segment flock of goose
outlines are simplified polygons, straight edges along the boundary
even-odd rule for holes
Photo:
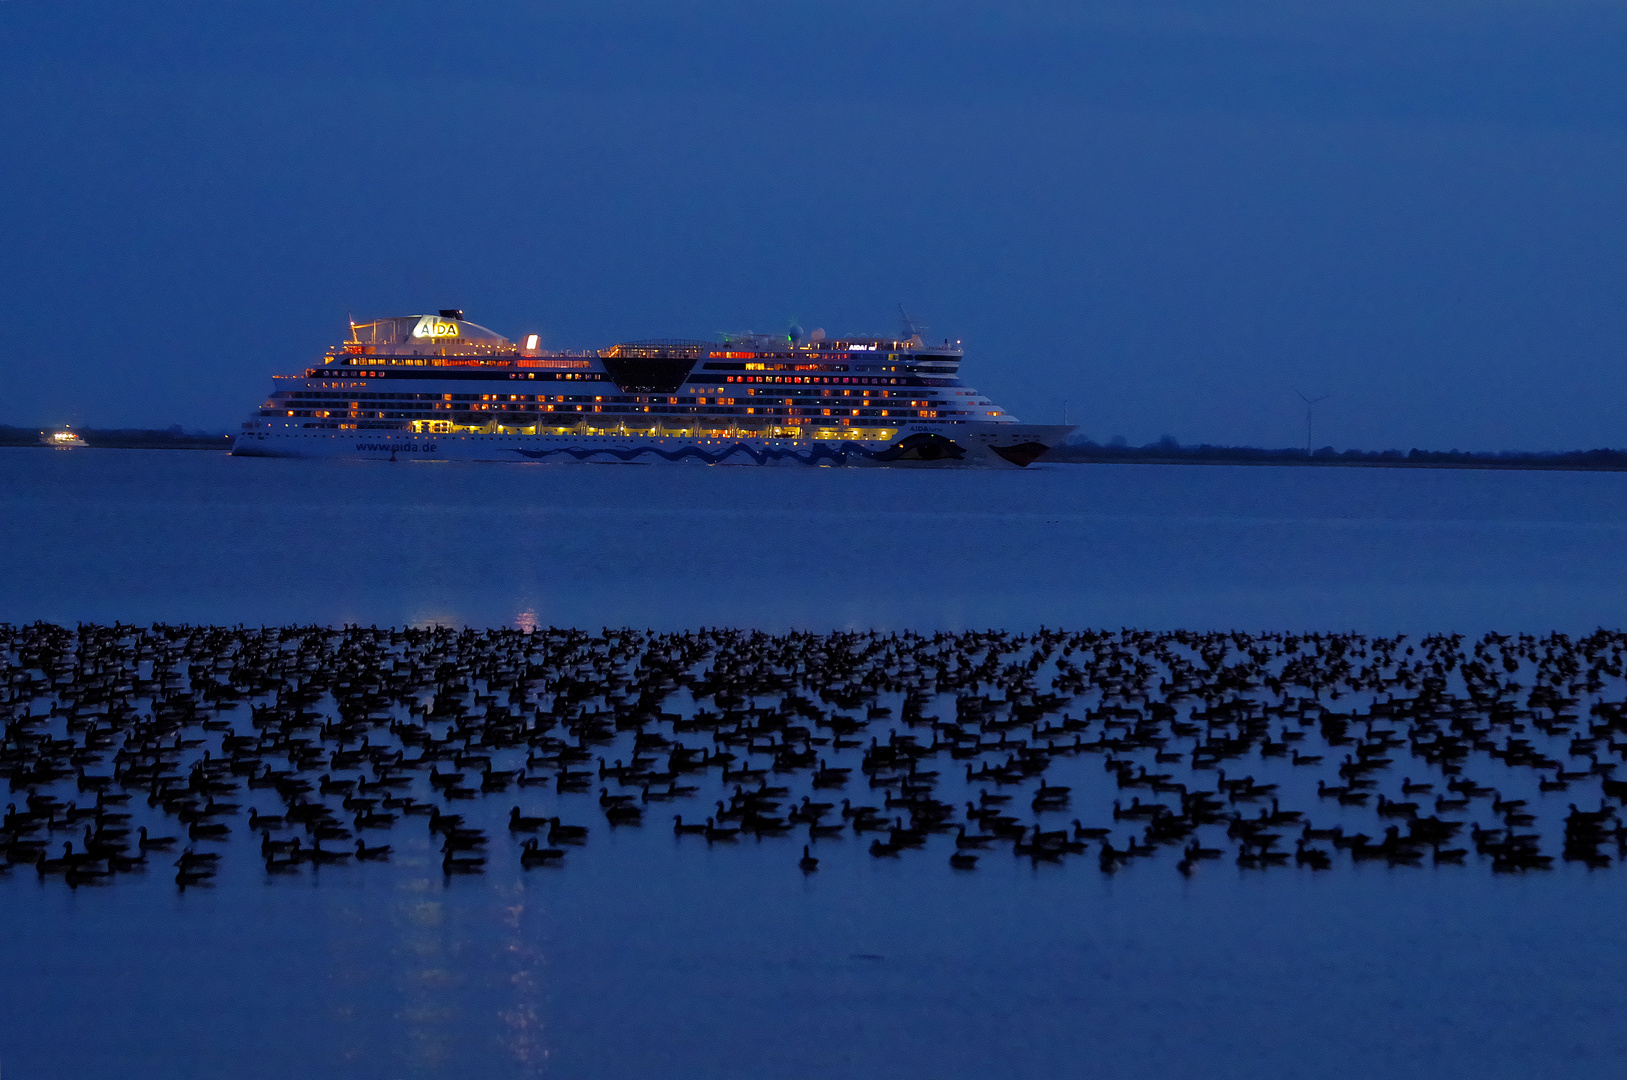
[[[446,876],[482,873],[500,860],[524,869],[559,865],[604,830],[669,828],[679,846],[782,842],[805,874],[840,843],[881,860],[935,851],[958,871],[1001,853],[1039,865],[1087,857],[1105,874],[1161,858],[1185,876],[1222,859],[1245,871],[1374,863],[1393,868],[1477,863],[1507,874],[1551,869],[1558,859],[1598,870],[1627,855],[1626,782],[1612,775],[1627,753],[1627,634],[1424,637],[1105,631],[778,634],[712,629],[684,633],[345,628],[56,625],[0,626],[0,773],[12,795],[0,825],[0,870],[79,887],[161,870],[183,888],[210,883],[225,858],[257,858],[268,875],[311,873],[333,864],[387,863],[407,842]]]

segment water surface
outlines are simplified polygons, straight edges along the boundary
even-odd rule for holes
[[[1627,505],[1623,474],[1200,466],[1053,465],[1006,471],[373,463],[238,459],[210,452],[0,450],[0,619],[396,625],[412,622],[658,627],[745,625],[767,629],[1020,627],[1038,625],[1365,630],[1581,630],[1618,623],[1627,605]]]
[[[504,862],[484,877],[444,883],[428,846],[393,835],[401,850],[389,875],[343,867],[272,883],[251,863],[227,867],[218,886],[179,893],[164,876],[75,892],[22,871],[0,877],[0,1064],[7,1077],[463,1077],[467,1076],[876,1077],[1439,1077],[1620,1076],[1627,1058],[1622,870],[1494,878],[1479,869],[1243,875],[1218,867],[1184,882],[1162,860],[1105,878],[1086,860],[1054,868],[992,858],[967,876],[931,860],[871,860],[851,841],[804,879],[784,843],[699,852],[655,826],[598,839],[560,871],[524,873]],[[1585,629],[1624,621],[1624,508],[1618,474],[1063,465],[1010,472],[360,464],[237,460],[206,453],[0,450],[0,620],[519,624],[802,627],[1153,626],[1357,629],[1370,632]]]

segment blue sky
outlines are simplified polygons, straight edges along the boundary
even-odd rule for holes
[[[345,318],[453,307],[510,336],[535,331],[559,347],[789,325],[889,333],[900,301],[937,333],[966,341],[969,379],[1026,420],[1072,419],[1097,438],[1290,445],[1304,438],[1295,387],[1318,396],[1318,444],[1485,449],[1626,446],[1627,244],[1627,8],[1605,3],[1180,3],[482,4],[0,1],[0,278],[12,332],[0,337],[0,422],[233,428],[270,385],[342,335]]]

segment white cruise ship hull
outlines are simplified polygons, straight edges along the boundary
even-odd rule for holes
[[[794,464],[820,466],[854,466],[1019,468],[1035,462],[1074,430],[1073,426],[991,423],[902,427],[895,439],[884,442],[814,440],[764,437],[698,438],[642,434],[556,435],[457,433],[434,435],[401,431],[265,430],[245,431],[234,439],[234,456],[354,459],[358,460],[741,465]]]

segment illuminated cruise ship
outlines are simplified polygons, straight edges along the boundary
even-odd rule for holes
[[[1020,423],[959,378],[963,352],[958,342],[928,345],[914,332],[901,339],[808,334],[726,336],[721,342],[669,339],[626,342],[597,352],[544,351],[536,334],[518,343],[464,319],[460,309],[351,324],[349,339],[299,374],[275,377],[272,393],[234,439],[234,455],[386,459],[743,464],[880,465],[1025,467],[1073,431],[1072,427]]]

